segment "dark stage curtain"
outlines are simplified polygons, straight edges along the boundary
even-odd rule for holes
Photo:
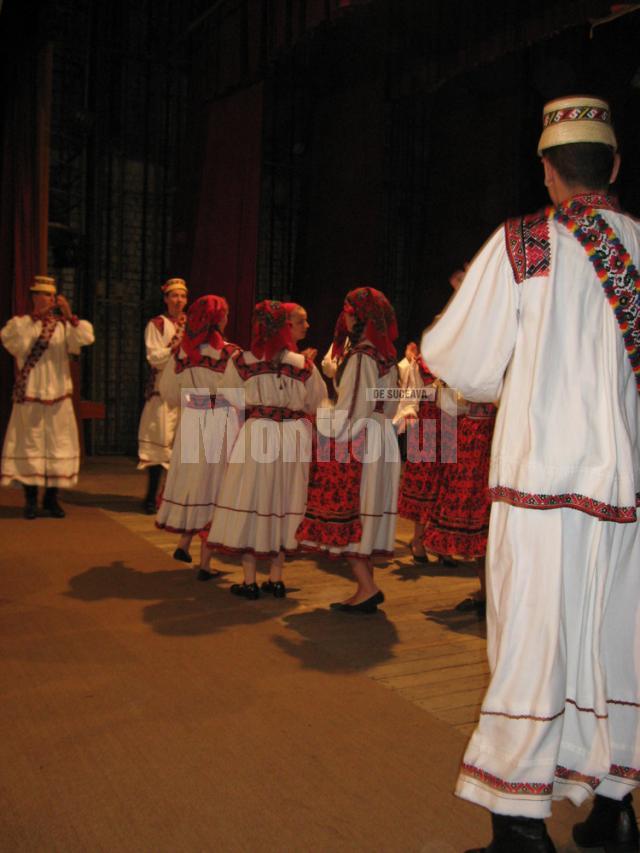
[[[0,325],[4,324],[13,314],[26,312],[29,307],[29,288],[33,275],[46,271],[46,231],[48,216],[48,184],[47,157],[41,162],[40,152],[46,151],[48,91],[47,76],[50,60],[50,51],[39,43],[34,25],[39,4],[28,1],[23,4],[8,1],[0,19],[0,81],[2,93],[0,107],[0,282]],[[11,407],[10,394],[13,381],[13,359],[1,347],[0,362],[0,435],[4,435]]]
[[[191,300],[208,292],[224,296],[229,302],[230,318],[226,333],[227,338],[245,347],[249,344],[251,313],[255,298],[260,178],[263,86],[259,84],[209,104],[195,224],[189,288]]]

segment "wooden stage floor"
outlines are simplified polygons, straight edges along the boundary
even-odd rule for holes
[[[178,537],[156,530],[153,519],[140,511],[146,480],[130,458],[87,459],[77,488],[62,496],[68,519],[23,521],[19,490],[0,491],[0,530],[5,544],[0,594],[5,618],[0,717],[7,798],[0,823],[0,851],[170,851],[410,851],[452,853],[489,841],[488,815],[452,796],[457,763],[475,722],[488,678],[484,624],[474,616],[457,613],[453,606],[478,587],[472,564],[414,566],[408,548],[412,525],[399,521],[396,557],[380,567],[377,580],[387,599],[380,614],[350,618],[327,610],[328,603],[343,598],[351,586],[348,565],[314,558],[288,559],[284,572],[290,595],[284,600],[239,601],[228,594],[228,586],[240,576],[235,559],[213,557],[223,576],[205,585],[194,582],[195,570],[170,559]],[[570,826],[585,812],[559,803],[549,824],[559,853],[571,853]],[[206,745],[216,742],[216,760],[205,759]]]

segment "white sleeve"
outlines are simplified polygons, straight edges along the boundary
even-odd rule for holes
[[[315,413],[320,404],[327,398],[327,387],[318,370],[314,365],[312,370],[312,374],[305,384],[305,392],[304,411],[308,413]]]
[[[39,335],[41,328],[37,324],[33,322],[30,316],[26,315],[24,316],[14,317],[9,320],[0,332],[0,338],[5,348],[16,358],[23,360],[31,349]]]
[[[499,398],[504,375],[514,349],[517,330],[519,293],[506,252],[504,233],[502,226],[490,238],[472,262],[457,293],[453,297],[438,321],[423,334],[421,345],[422,357],[433,373],[462,394],[467,401],[492,402]]]
[[[375,407],[375,401],[367,399],[367,390],[377,387],[379,376],[376,360],[357,352],[349,358],[340,381],[336,403],[331,409],[319,409],[318,430],[324,435],[331,435],[338,441],[344,441],[349,437],[354,438],[364,426],[363,419],[370,418]]]
[[[321,365],[322,372],[327,378],[332,379],[335,377],[338,366],[338,362],[333,356],[333,344],[331,344],[322,360]]]
[[[422,389],[424,385],[420,372],[417,359],[407,363],[404,371],[404,375],[401,375],[400,387],[405,391]],[[407,399],[400,402],[396,413],[393,419],[394,423],[398,422],[403,418],[417,417],[419,408],[419,403],[417,399]]]
[[[234,359],[230,358],[226,366],[225,371],[218,386],[217,393],[220,397],[225,399],[231,405],[238,409],[245,409],[245,398],[244,383],[238,372]]]
[[[177,407],[181,405],[181,383],[178,375],[175,370],[175,358],[171,357],[167,362],[161,372],[158,382],[158,390],[162,400],[172,407]]]
[[[145,331],[145,337],[146,357],[149,364],[155,368],[162,368],[167,362],[171,355],[170,347],[165,344],[161,334],[154,323],[151,320],[147,325]]]
[[[74,355],[79,354],[81,347],[93,344],[95,340],[94,332],[92,324],[88,321],[84,320],[79,320],[76,325],[69,323],[65,323],[67,347],[68,352]]]

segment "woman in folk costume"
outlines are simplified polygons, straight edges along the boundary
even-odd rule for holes
[[[185,280],[178,278],[171,278],[163,285],[162,289],[166,312],[151,319],[145,329],[146,358],[151,368],[144,394],[145,402],[139,425],[138,442],[139,469],[148,469],[148,487],[144,505],[146,513],[151,514],[156,512],[156,496],[163,468],[168,470],[180,409],[170,405],[162,400],[159,393],[158,383],[161,372],[173,353],[177,351],[182,337],[186,320],[185,310],[188,292]]]
[[[312,437],[310,417],[326,394],[325,384],[316,368],[302,353],[298,353],[296,345],[307,333],[306,313],[294,317],[290,306],[276,301],[266,300],[256,305],[253,316],[251,349],[235,356],[229,363],[218,392],[224,388],[228,401],[239,407],[244,404],[245,420],[233,449],[216,502],[209,537],[209,546],[218,551],[242,555],[244,582],[231,585],[231,593],[249,599],[257,599],[261,593],[256,582],[256,562],[261,559],[270,561],[269,580],[262,584],[262,591],[284,598],[286,590],[282,577],[285,554],[297,550],[295,533],[305,510]]]
[[[397,439],[391,421],[398,403],[374,399],[374,389],[381,394],[397,387],[396,353],[393,343],[397,336],[395,313],[383,293],[371,287],[360,287],[348,293],[344,303],[343,316],[338,322],[334,350],[341,360],[336,377],[338,392],[335,407],[319,411],[317,444],[310,480],[306,514],[297,533],[301,546],[307,550],[324,552],[330,557],[348,559],[357,582],[356,591],[345,601],[331,606],[345,613],[374,612],[385,597],[374,582],[372,560],[376,554],[393,555],[397,514],[397,501],[400,460]],[[346,334],[351,347],[345,357]]]
[[[443,455],[442,431],[447,428],[447,414],[443,416],[436,402],[438,382],[418,354],[416,345],[416,352],[406,356],[407,363],[401,385],[405,390],[413,392],[416,396],[403,402],[394,420],[399,433],[405,431],[407,439],[407,456],[401,480],[398,504],[398,516],[414,522],[414,532],[410,548],[415,563],[439,562],[439,556],[425,550],[423,542],[424,530],[437,496],[445,462]]]
[[[485,577],[485,561],[491,504],[488,486],[491,446],[497,410],[492,403],[470,403],[462,399],[452,389],[442,388],[441,393],[448,396],[451,402],[449,417],[454,415],[453,406],[460,408],[457,420],[457,450],[456,459],[442,464],[439,481],[424,530],[423,543],[425,549],[444,558],[454,556],[458,559],[474,560],[480,583],[480,591],[458,603],[456,610],[463,612],[475,612],[484,618],[486,606]],[[441,417],[447,417],[446,408]]]
[[[166,364],[159,381],[160,399],[172,408],[182,409],[166,481],[155,526],[182,535],[173,557],[188,563],[192,561],[189,550],[193,535],[208,530],[227,459],[227,448],[233,444],[237,433],[237,419],[234,410],[216,400],[217,390],[230,359],[240,351],[236,345],[224,342],[223,335],[228,319],[228,304],[224,298],[209,294],[196,300],[188,311],[185,331],[180,348]],[[198,580],[207,580],[214,576],[208,569],[210,552],[202,540]]]
[[[89,322],[73,315],[68,301],[61,295],[56,295],[55,279],[46,276],[36,276],[30,289],[33,301],[32,314],[12,317],[0,332],[2,344],[16,358],[17,374],[13,394],[13,406],[2,452],[1,483],[8,486],[13,480],[22,483],[25,491],[24,518],[35,519],[37,512],[37,487],[45,486],[43,507],[52,517],[61,518],[66,514],[57,501],[57,488],[68,488],[76,484],[80,461],[78,434],[72,402],[72,382],[69,366],[69,355],[78,355],[81,347],[94,342],[93,328]]]

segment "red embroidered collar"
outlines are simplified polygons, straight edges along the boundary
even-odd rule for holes
[[[612,195],[592,192],[577,194],[563,201],[559,206],[562,208],[566,208],[571,204],[576,202],[587,207],[610,210],[620,212],[621,210],[619,203],[616,197]]]

